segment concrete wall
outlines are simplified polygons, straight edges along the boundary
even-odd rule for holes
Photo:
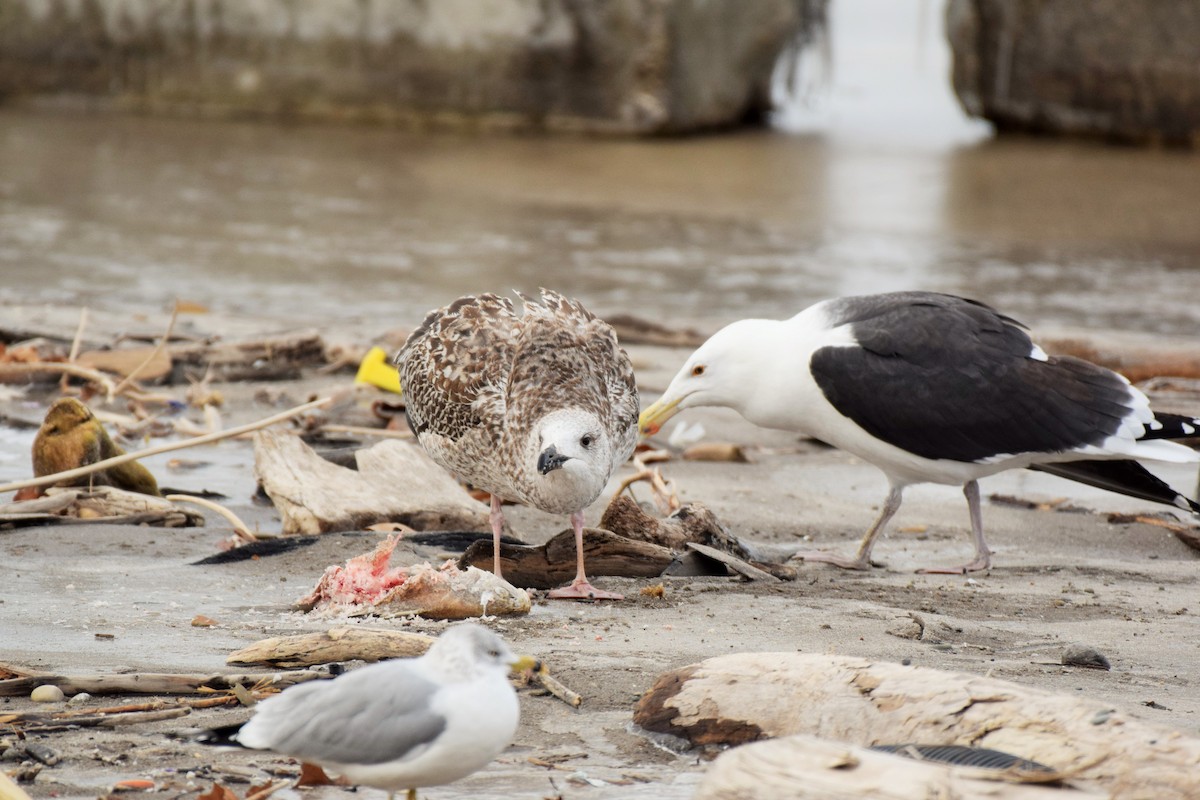
[[[1200,3],[1196,0],[950,0],[947,11],[947,29],[954,55],[953,86],[967,113],[988,119],[1000,129],[1084,135],[1127,141],[1200,145]]]
[[[377,119],[410,123],[559,129],[629,133],[674,133],[730,125],[762,107],[771,70],[778,55],[824,9],[824,0],[329,0],[0,0],[0,99],[79,98],[130,109],[206,115]]]

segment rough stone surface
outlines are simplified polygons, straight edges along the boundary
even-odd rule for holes
[[[761,108],[775,60],[807,23],[822,14],[825,0],[613,0],[600,3],[572,0],[263,0],[254,2],[151,0],[0,0],[0,97],[84,97],[135,110],[216,115],[370,119],[408,123],[646,133],[678,132],[733,124]]]
[[[1200,145],[1200,5],[1191,0],[1159,0],[1149,3],[1131,3],[1121,0],[950,0],[947,7],[947,31],[954,57],[953,86],[967,113],[989,120],[1002,130],[1094,136],[1122,141]]]

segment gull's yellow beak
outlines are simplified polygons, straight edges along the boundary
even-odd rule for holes
[[[541,670],[543,665],[540,661],[531,656],[523,655],[518,657],[509,665],[512,673],[521,673],[530,670],[537,672]]]
[[[639,432],[644,435],[653,435],[658,433],[664,423],[678,412],[679,399],[665,403],[661,399],[642,411],[639,417]]]

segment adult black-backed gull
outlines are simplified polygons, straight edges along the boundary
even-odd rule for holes
[[[510,300],[491,294],[464,297],[430,313],[397,355],[409,423],[423,448],[439,465],[491,494],[491,521],[494,538],[494,573],[500,577],[499,542],[503,522],[501,499],[516,500],[553,514],[570,514],[577,544],[577,575],[572,585],[553,590],[550,597],[581,599],[621,599],[621,595],[596,589],[586,579],[582,543],[583,509],[597,498],[616,469],[630,457],[637,440],[638,396],[632,367],[612,328],[576,302],[544,289],[541,304],[523,295],[524,315],[517,315]]]
[[[1200,453],[1168,439],[1196,435],[1200,420],[1153,412],[1146,397],[1121,375],[1076,358],[1047,356],[1016,321],[978,302],[944,294],[914,291],[831,299],[816,304],[787,321],[743,319],[719,331],[689,357],[660,399],[641,414],[640,429],[651,434],[678,411],[695,406],[729,406],[754,424],[806,433],[878,466],[889,479],[890,489],[881,514],[865,535],[853,559],[820,552],[802,554],[804,558],[856,569],[868,569],[873,543],[900,505],[905,486],[926,482],[963,485],[969,509],[976,553],[970,563],[941,572],[965,572],[989,568],[991,556],[982,529],[977,479],[1008,469],[1029,467],[1129,495],[1200,512],[1200,506],[1175,491],[1132,459],[1195,462]]]
[[[228,744],[286,754],[330,768],[355,783],[388,790],[389,794],[406,789],[410,800],[415,800],[417,788],[453,782],[484,767],[510,743],[519,722],[519,705],[507,673],[535,666],[532,658],[517,658],[499,636],[478,624],[464,623],[448,628],[420,658],[390,660],[356,669],[334,678],[295,685],[259,704],[248,723],[205,731],[199,739],[208,744]]]

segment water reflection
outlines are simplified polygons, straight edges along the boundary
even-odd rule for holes
[[[940,149],[875,146],[822,136],[760,132],[672,141],[423,136],[383,129],[300,127],[0,111],[0,301],[167,307],[177,295],[224,310],[278,319],[361,321],[367,332],[400,325],[461,292],[554,285],[603,310],[628,310],[657,317],[717,321],[750,315],[783,316],[829,294],[918,287],[964,292],[999,304],[1028,320],[1194,333],[1200,326],[1200,156],[1031,141],[979,143]]]

